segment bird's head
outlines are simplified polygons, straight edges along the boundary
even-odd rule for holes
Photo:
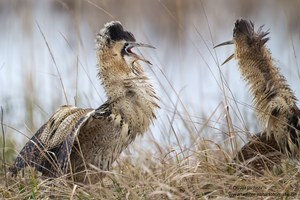
[[[111,21],[113,22],[106,23],[103,29],[101,29],[96,38],[96,43],[99,57],[102,62],[105,62],[105,59],[112,59],[121,62],[125,61],[128,66],[133,65],[131,64],[138,60],[141,60],[149,64],[151,64],[149,61],[138,55],[131,50],[135,47],[146,47],[155,48],[152,46],[147,44],[141,43],[136,42],[134,35],[130,32],[123,29],[123,27],[121,23],[117,21]]]
[[[222,65],[226,63],[236,56],[236,57],[240,56],[237,54],[242,54],[250,52],[254,53],[258,53],[260,50],[269,39],[270,38],[266,37],[269,33],[269,31],[264,32],[262,31],[263,25],[259,27],[259,29],[255,32],[254,28],[254,24],[252,21],[243,19],[238,19],[235,23],[235,25],[233,31],[233,39],[229,41],[227,41],[215,46],[214,48],[226,45],[234,44],[236,49],[234,54],[233,54],[224,61]]]

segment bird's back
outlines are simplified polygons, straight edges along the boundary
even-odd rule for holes
[[[239,169],[239,171],[245,174],[262,174],[262,170],[267,170],[272,171],[274,166],[281,164],[282,160],[287,158],[282,152],[279,146],[274,137],[268,138],[266,132],[262,132],[255,135],[239,150],[237,154],[233,160],[236,164]]]

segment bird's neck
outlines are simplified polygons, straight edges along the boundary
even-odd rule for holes
[[[280,106],[280,109],[291,110],[291,108],[295,108],[297,100],[294,94],[283,75],[280,73],[278,68],[274,65],[273,60],[270,53],[268,49],[262,46],[261,52],[252,52],[240,54],[238,48],[236,52],[241,72],[243,76],[249,85],[252,93],[254,97],[254,102],[258,112],[261,116],[269,115],[273,112],[276,112],[271,108],[275,108],[272,105]]]
[[[147,130],[150,124],[155,117],[154,110],[159,107],[157,103],[158,99],[154,90],[142,68],[137,62],[133,63],[129,68],[124,60],[115,60],[117,59],[106,60],[100,57],[99,75],[108,98],[108,102],[112,103],[111,104],[112,112],[115,115],[121,115],[122,119],[128,124],[130,129],[138,134],[140,134]]]
[[[274,64],[269,50],[264,46],[258,51],[244,51],[237,46],[235,54],[238,60],[240,71],[250,87],[250,90],[253,95],[254,105],[259,118],[265,127],[269,137],[270,137],[273,133],[277,142],[290,143],[287,139],[286,134],[290,127],[290,119],[295,115],[294,111],[298,109],[296,105],[297,100],[292,90],[291,90],[284,77],[279,71],[279,70]]]

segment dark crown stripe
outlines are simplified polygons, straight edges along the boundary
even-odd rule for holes
[[[117,41],[122,40],[131,41],[135,42],[135,38],[134,38],[133,34],[127,31],[124,31],[124,30],[121,24],[119,23],[115,23],[111,25],[112,26],[107,27],[111,40]]]

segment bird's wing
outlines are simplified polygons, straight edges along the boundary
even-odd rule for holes
[[[26,144],[21,151],[19,155],[16,159],[14,166],[9,169],[13,174],[17,173],[18,169],[23,168],[29,165],[33,166],[44,174],[53,175],[53,171],[59,171],[54,169],[59,169],[59,162],[57,162],[57,152],[60,157],[63,156],[63,152],[60,150],[63,143],[65,143],[66,139],[68,140],[69,135],[75,135],[72,133],[76,130],[79,130],[80,127],[84,122],[90,115],[89,113],[93,112],[93,109],[83,109],[72,106],[61,106],[51,117],[36,133]]]
[[[91,110],[93,111],[88,112],[85,116],[81,117],[74,126],[73,125],[71,132],[70,130],[63,142],[57,150],[56,155],[58,166],[62,173],[63,174],[65,174],[67,171],[69,162],[69,158],[74,144],[75,140],[79,133],[82,126],[84,126],[92,117],[95,113],[95,110]]]
[[[111,111],[109,107],[109,103],[105,103],[97,109],[89,112],[84,116],[80,118],[72,129],[67,135],[63,143],[58,150],[56,154],[57,158],[57,160],[60,166],[59,167],[64,175],[67,172],[68,168],[70,153],[71,155],[72,148],[77,137],[80,133],[80,131],[85,125],[90,128],[89,132],[93,132],[93,134],[95,134],[101,130],[105,129],[104,127],[108,126],[111,113]],[[86,130],[82,132],[88,134],[89,134]]]

